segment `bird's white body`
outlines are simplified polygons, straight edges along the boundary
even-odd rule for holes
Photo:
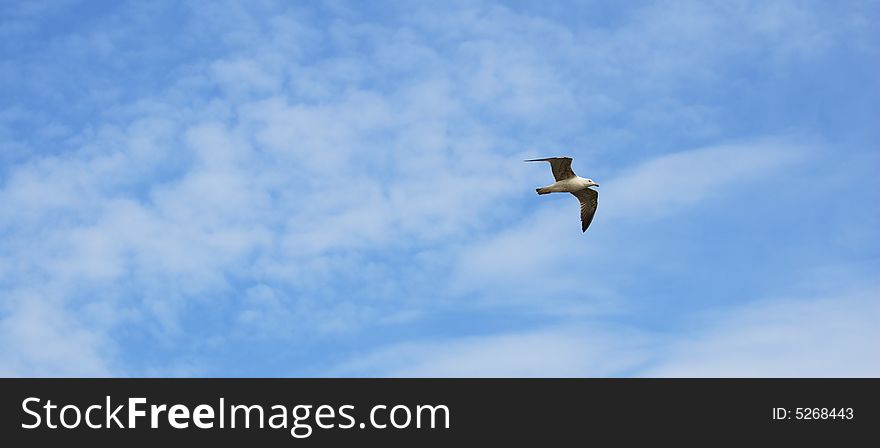
[[[596,184],[585,178],[577,176],[570,178],[561,180],[540,189],[542,193],[563,192],[567,192],[571,193],[588,188],[590,186],[591,186]]]

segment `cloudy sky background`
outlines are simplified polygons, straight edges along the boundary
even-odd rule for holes
[[[880,127],[879,1],[471,2],[168,2],[26,1],[0,5],[0,376],[880,376]],[[600,182],[600,208],[588,233],[581,234],[576,200],[568,195],[536,196],[533,188],[551,183],[550,168],[521,159],[570,154],[575,172]]]

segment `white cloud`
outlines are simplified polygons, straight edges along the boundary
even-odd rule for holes
[[[619,175],[602,184],[602,213],[612,220],[624,218],[644,220],[670,214],[708,199],[730,197],[750,184],[775,176],[781,176],[784,169],[810,156],[813,149],[780,139],[765,139],[722,145],[669,154],[650,160]]]
[[[877,344],[880,334],[876,323],[880,317],[880,289],[873,288],[833,297],[814,299],[786,299],[762,301],[731,310],[727,316],[707,316],[707,323],[698,331],[682,337],[665,350],[660,362],[642,372],[643,376],[686,377],[877,377],[880,373],[880,349]]]
[[[689,325],[691,330],[671,333],[635,329],[622,324],[600,323],[603,318],[567,322],[545,328],[437,341],[394,344],[363,355],[357,355],[332,370],[333,374],[403,377],[526,377],[530,376],[569,377],[643,376],[650,377],[875,377],[880,374],[880,352],[876,344],[880,334],[875,324],[880,314],[880,304],[876,287],[838,297],[765,300],[725,309],[703,317],[701,322]]]
[[[108,356],[114,348],[101,327],[96,328],[93,322],[80,322],[63,302],[33,295],[18,298],[0,324],[0,376],[37,376],[46,377],[69,376],[108,376],[119,372],[117,366],[113,366]]]
[[[523,332],[471,337],[439,342],[409,343],[394,345],[360,357],[333,370],[333,374],[405,377],[543,377],[608,376],[637,367],[647,356],[648,340],[645,335],[632,331],[612,331],[590,324],[560,326]]]

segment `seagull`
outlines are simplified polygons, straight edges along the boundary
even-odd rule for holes
[[[556,182],[548,186],[536,189],[536,192],[541,195],[557,192],[568,192],[575,196],[579,200],[582,226],[582,232],[585,232],[593,219],[598,203],[598,192],[588,187],[599,186],[599,184],[590,179],[580,177],[575,174],[571,168],[572,157],[548,157],[550,158],[529,159],[524,162],[531,162],[544,161],[549,162]]]

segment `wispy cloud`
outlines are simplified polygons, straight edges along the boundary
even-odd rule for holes
[[[4,306],[6,315],[0,324],[0,338],[3,342],[3,347],[0,351],[0,376],[16,376],[25,374],[31,376],[102,376],[121,373],[119,366],[114,365],[112,353],[114,346],[97,319],[88,319],[92,322],[83,322],[63,301],[29,294],[13,304]]]
[[[334,374],[404,377],[516,377],[539,376],[564,377],[613,376],[680,377],[875,377],[880,371],[880,354],[874,342],[880,335],[874,323],[880,315],[876,287],[828,298],[792,298],[780,300],[764,300],[716,311],[713,315],[699,316],[699,323],[689,324],[690,329],[674,333],[633,328],[629,325],[602,323],[601,319],[570,320],[552,327],[439,341],[400,343],[359,356],[336,367]]]
[[[880,292],[875,285],[862,290],[846,291],[837,296],[812,299],[790,298],[757,302],[733,310],[717,312],[715,316],[706,316],[706,323],[700,325],[700,329],[677,340],[667,349],[660,349],[661,360],[639,374],[646,376],[701,377],[876,377],[880,372],[880,350],[874,342],[880,335],[875,323],[880,315]]]
[[[607,192],[603,191],[603,212],[612,220],[623,218],[645,220],[675,213],[683,208],[696,205],[703,201],[713,199],[725,200],[752,183],[766,181],[768,177],[781,175],[784,169],[795,163],[811,156],[814,150],[806,144],[770,138],[720,146],[715,146],[665,155],[649,161],[624,172],[606,183]]]
[[[449,341],[403,343],[378,350],[337,367],[332,373],[340,375],[352,374],[357,375],[407,377],[544,377],[611,376],[637,367],[648,355],[649,338],[635,330],[610,331],[597,325],[595,329],[587,324],[581,324],[537,329],[521,332],[463,338]]]

